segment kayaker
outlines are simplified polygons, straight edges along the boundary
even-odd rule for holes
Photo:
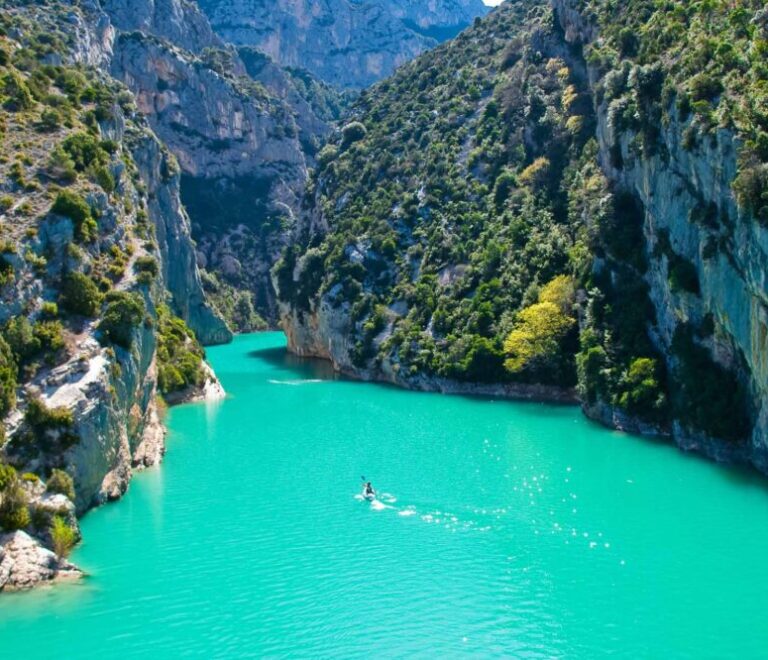
[[[365,484],[363,492],[364,497],[369,498],[375,497],[375,490],[374,490],[370,481],[369,481],[365,483]]]

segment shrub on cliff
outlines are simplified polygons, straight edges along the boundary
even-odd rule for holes
[[[11,348],[5,340],[0,334],[0,418],[2,418],[15,407],[16,403],[17,371],[17,366]]]
[[[107,304],[98,327],[104,340],[126,348],[131,347],[134,329],[141,323],[145,314],[145,305],[139,294],[120,291],[112,291],[106,295]]]
[[[140,283],[149,284],[159,275],[159,266],[157,261],[154,257],[147,255],[138,257],[134,263],[134,270],[137,274],[137,278]]]
[[[6,324],[3,331],[5,339],[13,353],[18,363],[22,363],[38,354],[41,348],[40,340],[35,335],[33,326],[26,316],[21,315],[11,318]]]
[[[10,111],[17,112],[31,109],[35,103],[28,87],[24,80],[19,74],[14,71],[10,71],[3,76],[1,81],[3,95],[5,96],[4,107]]]
[[[69,190],[62,190],[58,194],[50,210],[51,213],[63,216],[69,218],[74,224],[76,237],[80,240],[88,242],[95,238],[97,227],[90,208],[86,201],[78,194]]]
[[[94,317],[100,309],[103,297],[94,281],[88,276],[79,272],[72,272],[65,276],[62,287],[61,302],[63,307],[69,312],[88,317]]]
[[[346,147],[365,138],[367,134],[367,130],[364,124],[358,121],[353,121],[344,126],[342,130],[342,147]]]
[[[679,291],[685,291],[689,293],[696,294],[700,293],[700,286],[698,272],[694,264],[683,257],[675,255],[676,258],[670,258],[669,263],[669,282],[672,290]]]
[[[11,466],[0,463],[0,527],[7,532],[27,527],[31,521],[28,505],[28,498],[15,469]]]
[[[25,416],[25,422],[35,429],[40,430],[53,430],[72,427],[74,423],[74,416],[71,410],[63,407],[50,408],[38,397],[33,397],[29,400],[27,410]]]
[[[54,364],[57,358],[57,355],[65,346],[63,325],[57,320],[37,320],[33,326],[33,332],[40,345],[40,349],[43,353],[47,364]]]
[[[40,397],[32,396],[28,401],[28,405],[24,419],[25,425],[22,432],[15,435],[11,441],[15,451],[29,459],[40,453],[55,454],[65,451],[79,441],[79,437],[74,428],[74,413],[66,407],[58,407],[50,408]]]
[[[74,161],[66,151],[59,145],[52,151],[47,163],[46,170],[47,175],[53,179],[66,184],[74,182],[77,177],[77,172]]]
[[[54,516],[50,530],[49,529],[54,552],[59,560],[66,558],[71,552],[74,547],[76,540],[75,530],[67,524],[62,516]]]
[[[74,482],[72,477],[66,472],[62,470],[54,468],[49,478],[46,483],[46,488],[47,492],[52,493],[63,494],[74,502],[75,496]]]
[[[618,398],[618,404],[630,414],[653,420],[658,418],[665,409],[666,405],[666,398],[658,374],[658,366],[655,360],[648,358],[637,358],[630,365],[627,371],[623,374],[619,386],[621,393]]]
[[[62,148],[72,159],[77,170],[81,172],[94,165],[105,165],[108,161],[108,153],[103,149],[99,140],[91,134],[83,132],[78,132],[66,138],[62,144]]]

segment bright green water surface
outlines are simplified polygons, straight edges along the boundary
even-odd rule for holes
[[[210,349],[209,356],[230,397],[221,403],[188,405],[171,410],[167,458],[162,467],[138,475],[123,501],[92,512],[83,520],[84,543],[73,556],[91,575],[86,581],[27,594],[0,596],[0,654],[6,658],[80,658],[293,656],[306,657],[443,657],[488,656],[593,658],[607,653],[626,658],[750,658],[768,655],[768,492],[762,480],[685,455],[668,446],[601,429],[570,408],[408,392],[384,386],[333,379],[324,365],[288,358],[280,333],[239,337],[232,345]],[[364,473],[383,494],[374,506],[354,498]]]

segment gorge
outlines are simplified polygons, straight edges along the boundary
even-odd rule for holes
[[[393,525],[418,520],[462,536],[487,528],[489,541],[432,541],[460,554],[511,543],[503,531],[558,538],[558,551],[542,547],[541,571],[570,565],[568,534],[594,531],[557,519],[545,531],[540,516],[564,517],[572,494],[560,469],[596,463],[594,492],[606,499],[610,482],[625,506],[659,508],[658,494],[625,488],[658,460],[670,484],[679,469],[683,482],[721,494],[720,523],[754,556],[766,540],[745,535],[763,503],[763,488],[745,472],[674,454],[674,445],[718,461],[768,472],[768,293],[768,92],[768,8],[755,0],[697,3],[511,0],[491,11],[471,0],[292,3],[166,0],[10,1],[0,11],[0,408],[3,418],[0,472],[0,591],[80,575],[66,557],[80,539],[79,519],[90,508],[124,496],[134,472],[159,462],[164,452],[166,406],[205,400],[170,412],[171,431],[192,444],[217,439],[215,472],[232,463],[224,438],[236,436],[231,452],[247,455],[253,483],[275,497],[303,478],[266,451],[272,439],[287,444],[287,461],[317,460],[334,489],[368,469],[353,443],[379,457],[398,493],[408,493],[411,474],[386,452],[406,452],[412,434],[415,453],[431,464],[436,446],[446,455],[430,477],[465,493],[469,531],[435,513],[465,506],[449,494],[412,489],[414,513],[403,502],[377,513]],[[317,505],[339,493],[311,477],[315,499],[301,501],[329,529],[347,508]],[[85,518],[85,544],[73,557],[99,580],[108,568],[103,556],[89,567],[88,527],[123,516],[110,509]],[[552,480],[552,514],[522,508],[518,494],[533,495],[533,477]],[[458,468],[492,448],[502,468],[477,467],[484,478],[504,485],[491,493]],[[466,638],[504,655],[503,631],[478,621]],[[571,630],[545,653],[588,657],[593,647]],[[729,602],[751,603],[744,580],[765,581],[730,567]],[[640,538],[614,527],[642,568],[621,589],[648,577]],[[459,653],[442,628],[460,614],[438,608],[433,647]],[[480,574],[479,609],[514,586]],[[408,389],[486,397],[448,399],[338,379],[338,374]],[[639,523],[659,545],[667,532],[678,555],[690,554],[689,538]],[[271,429],[251,449],[231,425],[258,428],[257,412]],[[688,598],[681,592],[652,593],[630,616],[647,617],[654,598],[670,598],[681,611]],[[227,501],[191,497],[196,516],[218,516]],[[712,548],[696,565],[710,574],[727,548],[711,535]],[[222,345],[208,352],[233,379],[228,400],[202,346]],[[270,419],[305,397],[310,421]],[[325,654],[321,623],[310,616],[309,654]],[[612,591],[599,561],[592,568],[606,602],[627,594]],[[370,398],[353,416],[330,411],[327,399],[338,389],[344,410]],[[600,466],[600,454],[630,474],[619,485]],[[307,562],[323,562],[323,547],[284,537],[307,550]],[[150,536],[147,544],[173,554],[181,540]],[[284,330],[291,362],[275,334],[234,336],[270,327]],[[599,527],[615,514],[593,502],[591,526]],[[288,635],[279,616],[264,626],[265,635]],[[311,609],[296,583],[279,592]],[[281,525],[258,516],[254,524],[281,537]],[[557,606],[568,610],[587,596],[572,591]],[[526,647],[547,630],[541,610]],[[743,504],[744,528],[724,520]],[[337,571],[362,570],[342,552]],[[388,631],[366,626],[371,638],[387,644]],[[654,437],[654,441],[624,438],[608,428]],[[200,475],[202,492],[226,478]],[[651,628],[627,644],[639,654]],[[266,591],[279,576],[256,571]],[[515,541],[508,550],[511,562],[526,551]],[[274,485],[259,458],[279,471]],[[289,652],[264,641],[263,653]],[[589,539],[586,550],[616,541]],[[105,611],[99,595],[89,616]],[[629,470],[634,455],[647,469]],[[333,376],[308,358],[324,359]],[[297,512],[296,525],[314,525]],[[248,517],[239,500],[234,515]]]

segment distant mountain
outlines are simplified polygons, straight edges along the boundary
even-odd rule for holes
[[[199,0],[200,6],[209,17],[214,30],[226,41],[239,45],[255,46],[284,66],[305,68],[327,82],[346,88],[363,88],[392,73],[394,69],[439,43],[455,36],[476,18],[488,12],[482,0],[432,0],[421,2],[410,0],[384,0],[377,2],[353,0]]]

